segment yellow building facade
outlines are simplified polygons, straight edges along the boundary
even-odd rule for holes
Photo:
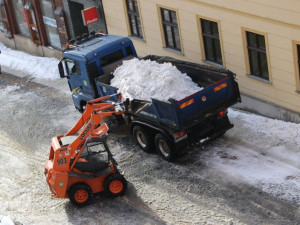
[[[116,34],[131,37],[137,50],[139,56],[151,54],[171,56],[179,59],[226,68],[236,73],[241,92],[246,103],[245,108],[267,115],[298,122],[300,121],[300,77],[299,73],[300,61],[300,1],[292,0],[283,1],[279,0],[226,0],[222,1],[216,0],[103,0],[103,4],[108,32],[112,34]],[[277,114],[288,114],[289,119]],[[250,103],[249,99],[263,104]],[[267,103],[273,107],[265,107],[263,103]]]

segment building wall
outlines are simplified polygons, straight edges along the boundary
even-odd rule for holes
[[[75,3],[81,3],[84,9],[91,7],[96,6],[98,10],[99,22],[87,26],[81,26],[78,30],[80,34],[91,31],[97,31],[101,30],[106,31],[105,21],[102,6],[101,0],[96,0],[83,2],[79,0],[17,0],[3,0],[0,6],[0,41],[6,45],[12,48],[28,52],[35,55],[51,57],[61,58],[61,52],[68,40],[75,37],[74,32],[74,26],[76,27],[80,21],[83,25],[82,15],[80,10],[77,11],[77,17],[72,21],[71,19],[70,4]],[[35,25],[34,29],[31,29],[32,25],[27,24],[28,19],[24,12],[26,6],[32,10],[31,16],[32,14],[35,19]],[[30,31],[37,29],[39,38],[32,38],[35,36],[30,34]],[[5,21],[6,26],[4,28],[3,21]],[[4,14],[6,18],[2,18]],[[84,28],[84,32],[80,33]]]
[[[299,75],[296,62],[297,58],[294,53],[295,43],[300,43],[300,2],[293,0],[286,1],[274,0],[265,0],[261,1],[257,0],[227,0],[225,1],[213,0],[139,0],[140,12],[144,35],[144,40],[133,38],[132,39],[137,49],[138,54],[142,56],[149,54],[167,55],[181,59],[200,63],[204,63],[203,49],[200,36],[200,27],[199,18],[204,18],[218,22],[223,56],[223,65],[237,74],[237,78],[241,92],[247,95],[284,108],[300,114],[300,93],[295,92],[300,90],[299,83]],[[246,30],[264,35],[267,49],[270,78],[270,82],[268,83],[247,76],[249,68],[247,57],[247,50],[244,33]],[[158,7],[170,8],[177,11],[180,32],[182,45],[182,54],[171,51],[163,47],[162,30],[161,32]],[[129,36],[130,33],[126,16],[126,6],[123,0],[103,0],[103,4],[109,33]]]
[[[73,21],[71,17],[72,11],[71,9],[70,11],[70,4],[74,3],[78,3],[83,5],[84,9],[85,9],[96,6],[98,10],[99,22],[83,27],[89,32],[94,31],[99,32],[100,30],[104,30],[102,31],[106,32],[106,29],[104,17],[102,10],[101,1],[92,1],[72,0],[62,0],[63,2],[66,15],[68,21],[70,34],[71,38],[75,38],[74,28],[79,25],[82,25],[77,23],[79,22],[77,21]],[[82,21],[82,18],[80,13],[78,20]]]

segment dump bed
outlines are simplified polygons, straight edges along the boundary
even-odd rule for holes
[[[143,58],[161,63],[170,62],[179,69],[182,73],[186,73],[196,83],[204,89],[180,100],[169,99],[169,102],[164,102],[154,99],[151,102],[137,99],[130,101],[128,109],[128,113],[150,122],[157,123],[176,129],[187,129],[207,118],[217,114],[217,112],[231,106],[240,100],[240,95],[238,85],[232,72],[227,70],[221,69],[183,61],[168,57],[163,57],[150,55]],[[113,75],[105,75],[97,78],[97,88],[100,95],[107,95],[116,93],[118,89],[109,85]]]

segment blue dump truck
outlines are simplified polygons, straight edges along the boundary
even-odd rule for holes
[[[166,160],[170,161],[187,150],[194,145],[222,135],[233,126],[229,121],[227,114],[227,108],[233,105],[241,100],[238,84],[235,79],[235,74],[228,70],[216,68],[179,60],[169,57],[151,55],[141,58],[153,60],[159,63],[169,62],[178,68],[182,73],[186,73],[196,83],[203,89],[195,93],[180,100],[171,99],[167,102],[160,101],[156,99],[149,101],[141,99],[127,100],[123,102],[126,112],[125,120],[131,124],[131,131],[138,145],[143,151],[148,152],[156,149],[161,156]],[[112,35],[90,33],[71,41],[63,53],[63,58],[59,64],[60,77],[67,77],[75,107],[80,111],[84,111],[86,104],[89,100],[104,96],[111,95],[110,101],[118,101],[117,96],[113,94],[118,93],[118,88],[111,86],[110,81],[113,77],[113,72],[118,66],[122,65],[123,60],[127,60],[138,56],[132,42],[129,38]]]

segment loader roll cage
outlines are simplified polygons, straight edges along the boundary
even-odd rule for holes
[[[75,125],[64,135],[53,138],[52,143],[52,147],[49,156],[49,160],[56,158],[56,159],[60,158],[60,161],[54,162],[53,166],[55,170],[68,172],[73,170],[76,163],[80,157],[87,143],[92,142],[102,141],[109,155],[111,155],[108,148],[106,144],[106,140],[105,135],[107,132],[108,128],[105,130],[99,126],[102,120],[106,117],[120,115],[124,114],[124,110],[121,102],[101,102],[107,100],[113,96],[118,94],[114,94],[89,101],[86,106],[86,109]],[[72,138],[72,140],[64,146],[61,139],[66,138]],[[64,158],[59,157],[61,154],[67,152]],[[58,151],[56,150],[61,149]]]

